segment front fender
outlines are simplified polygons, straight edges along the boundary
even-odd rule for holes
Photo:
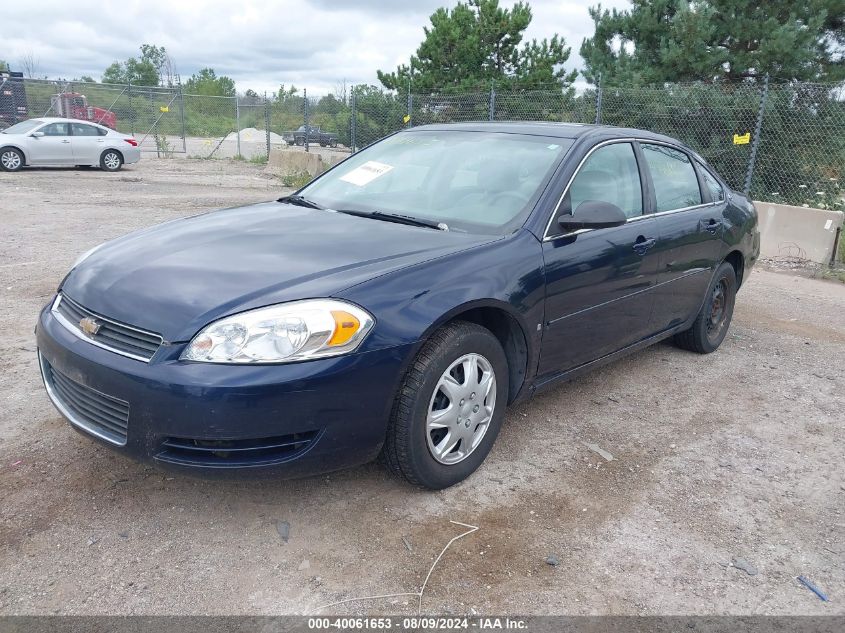
[[[377,324],[362,346],[361,352],[413,343],[415,351],[440,326],[464,312],[477,308],[497,308],[513,317],[522,329],[528,350],[527,378],[533,377],[539,355],[544,308],[545,284],[541,244],[533,234],[526,230],[521,230],[496,241],[395,271],[344,290],[336,295],[362,306],[373,314]]]
[[[12,148],[16,149],[22,153],[24,157],[25,165],[30,165],[31,163],[30,156],[27,150],[23,146],[16,143],[4,143],[0,146],[0,150],[7,148]]]

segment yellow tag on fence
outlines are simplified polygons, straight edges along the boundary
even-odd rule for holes
[[[733,135],[733,144],[738,145],[749,144],[751,135],[749,132],[742,135],[736,134]]]
[[[160,108],[160,112],[165,113],[169,112],[169,106],[161,106]]]
[[[409,114],[405,114],[403,118],[403,122],[406,124],[410,122],[411,118]]]

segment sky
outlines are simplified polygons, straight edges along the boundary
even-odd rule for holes
[[[282,84],[306,88],[315,96],[335,91],[343,82],[379,84],[375,70],[390,70],[407,61],[424,37],[423,29],[435,8],[454,5],[456,0],[188,0],[98,0],[38,0],[37,9],[25,2],[4,2],[2,22],[3,38],[0,42],[0,59],[6,60],[14,71],[22,69],[20,61],[28,55],[36,60],[38,76],[69,79],[87,75],[99,80],[103,71],[111,62],[138,55],[139,44],[148,43],[167,47],[183,80],[204,66],[234,78],[238,90],[275,91]],[[568,68],[581,68],[582,62],[578,52],[582,39],[592,34],[592,22],[587,9],[599,0],[529,0],[534,17],[525,37],[541,39],[559,33],[573,49]],[[627,7],[627,0],[603,0],[602,7]],[[513,5],[512,0],[500,0],[503,7]]]

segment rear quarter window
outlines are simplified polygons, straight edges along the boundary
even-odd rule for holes
[[[703,179],[713,202],[720,202],[725,200],[725,196],[723,187],[715,177],[703,166],[699,164]]]

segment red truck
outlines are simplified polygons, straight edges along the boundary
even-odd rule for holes
[[[116,130],[117,120],[115,113],[106,109],[88,105],[86,97],[79,93],[72,92],[59,94],[51,96],[52,112],[55,116],[92,121],[108,127]]]

